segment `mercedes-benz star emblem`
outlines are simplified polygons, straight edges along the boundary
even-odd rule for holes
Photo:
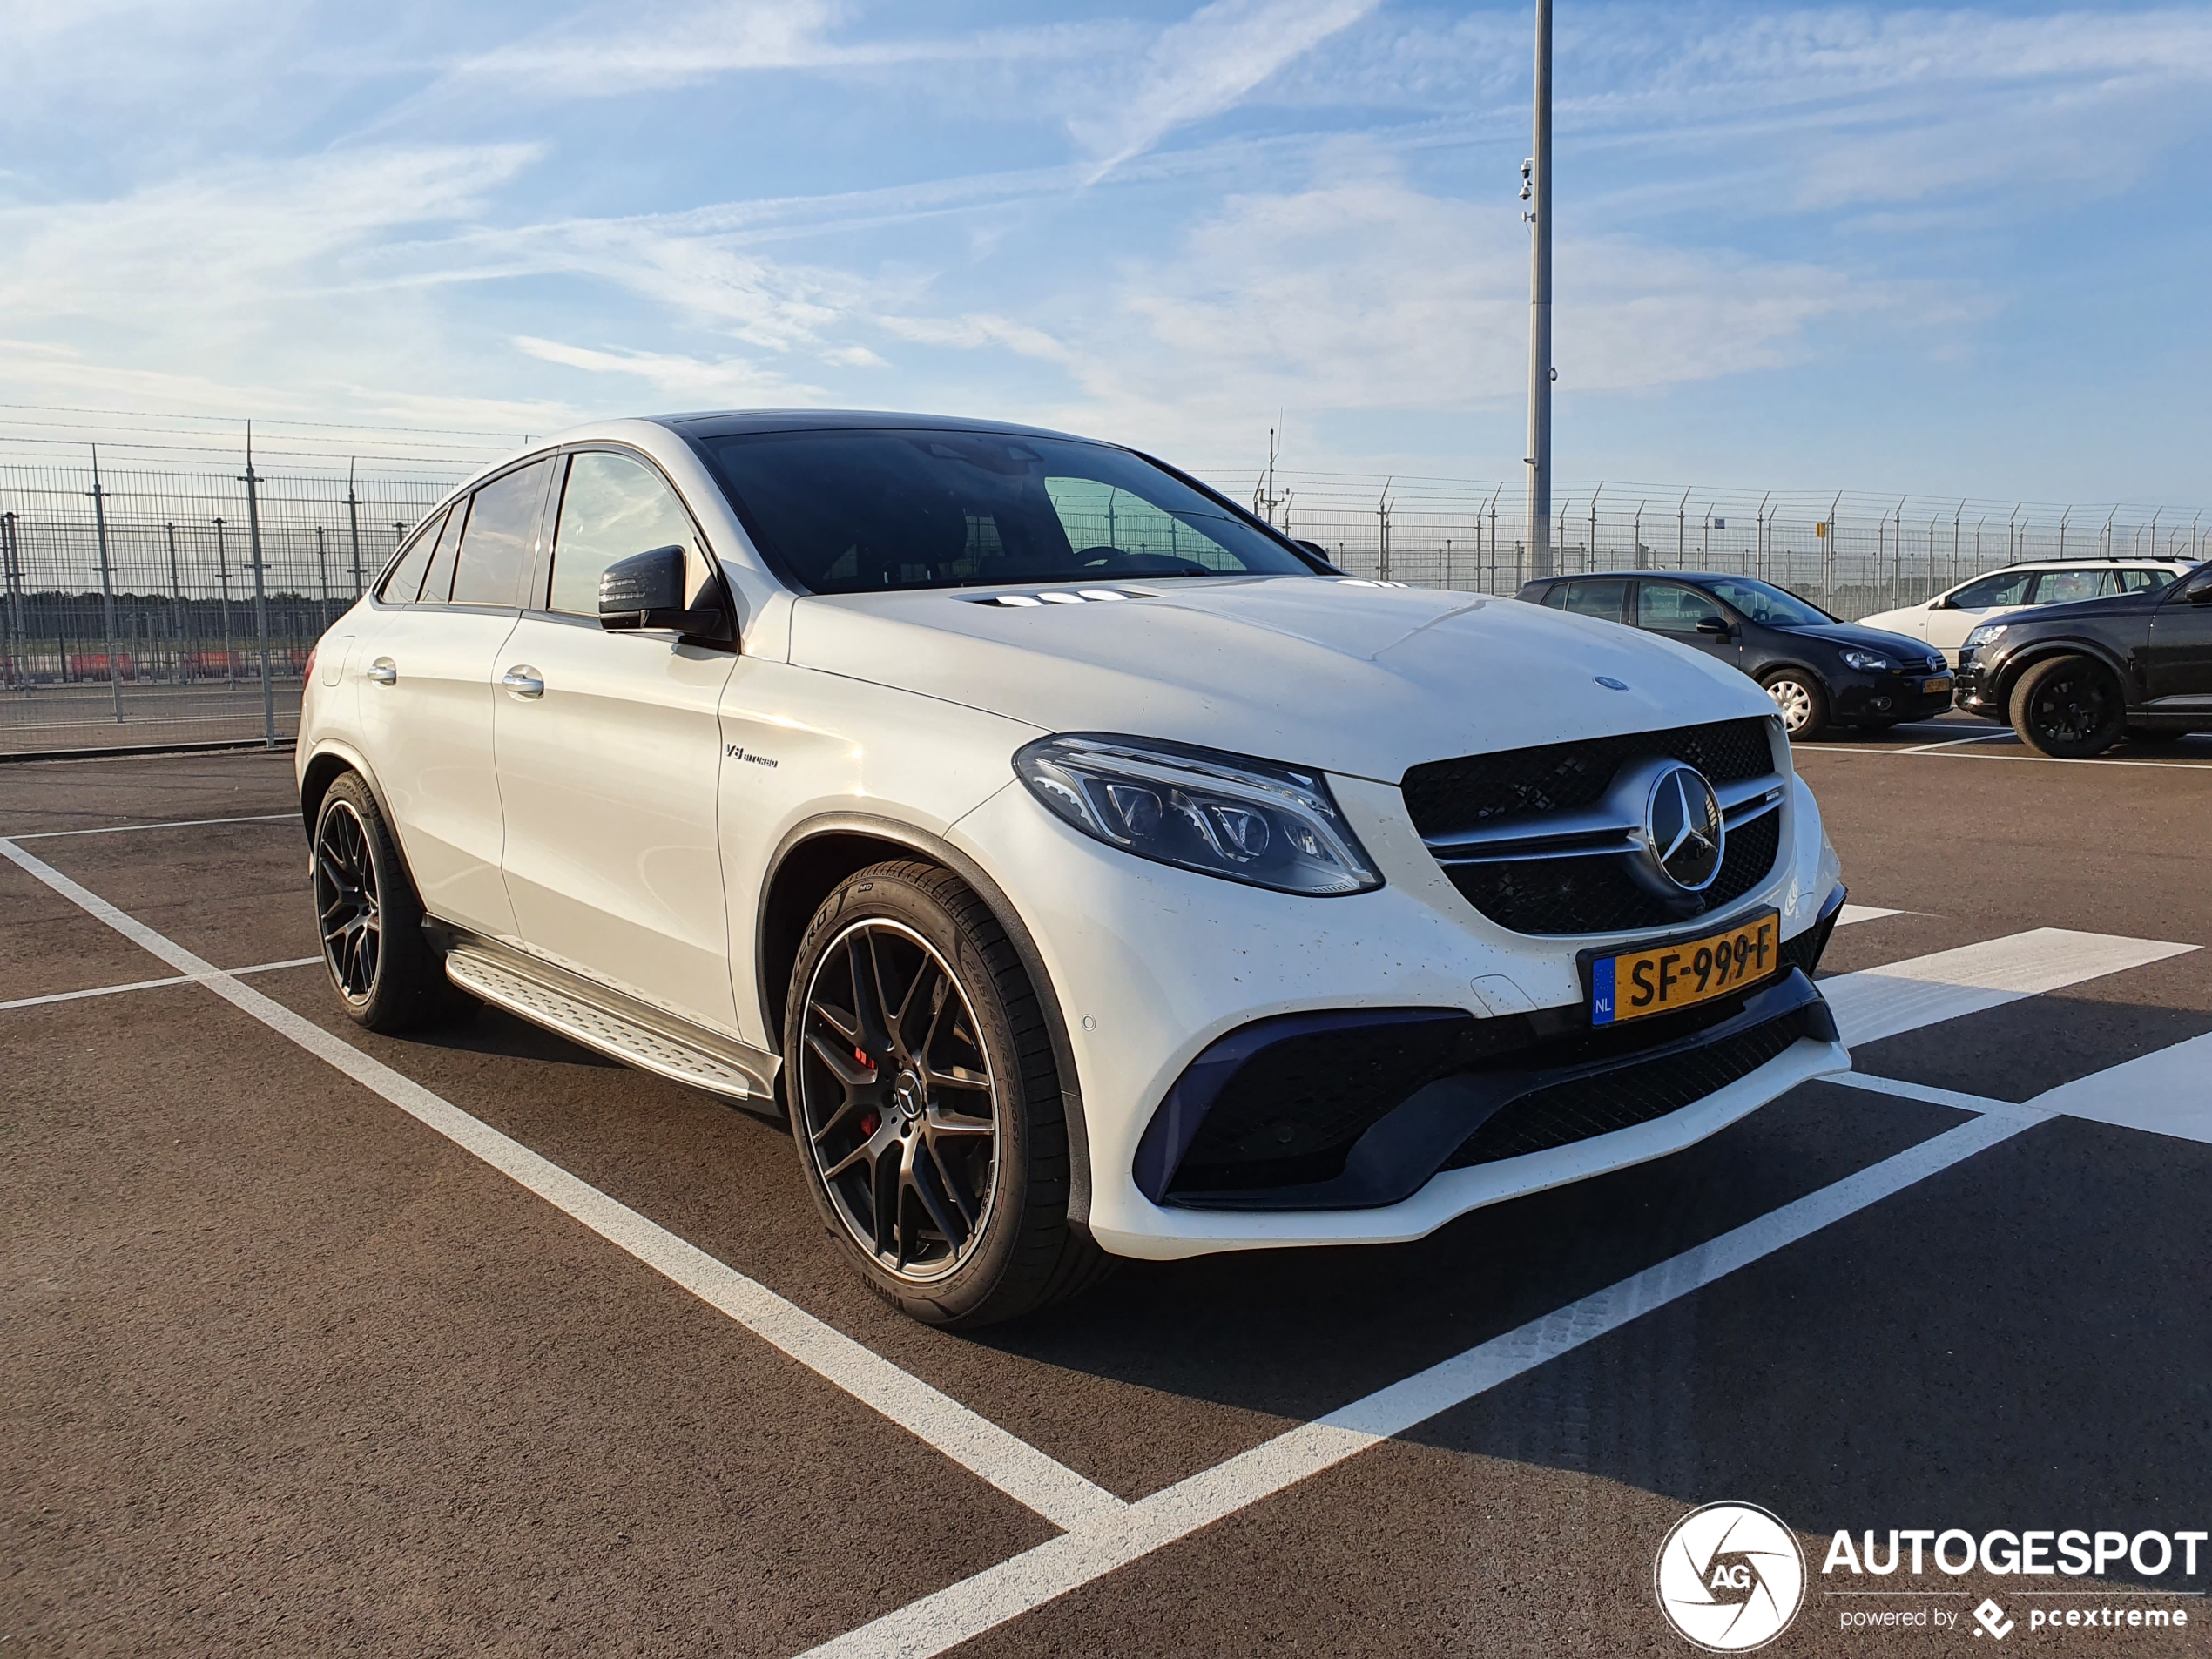
[[[1703,891],[1716,880],[1722,864],[1725,831],[1721,805],[1707,779],[1693,767],[1677,763],[1657,774],[1651,786],[1645,809],[1644,841],[1650,860],[1672,885],[1689,894]]]

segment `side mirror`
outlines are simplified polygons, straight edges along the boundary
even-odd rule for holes
[[[1708,615],[1700,618],[1696,624],[1696,631],[1698,634],[1710,636],[1724,639],[1730,637],[1733,631],[1730,624],[1723,618],[1716,615]]]
[[[685,635],[727,639],[728,624],[720,608],[685,609],[684,603],[687,560],[684,548],[673,544],[648,550],[613,563],[602,573],[599,591],[599,615],[603,630],[669,629]]]
[[[2202,583],[2193,589],[2187,597],[2188,603],[2194,605],[2212,604],[2212,583]]]
[[[1335,556],[1327,548],[1313,541],[1299,539],[1295,544],[1320,561],[1331,570],[1339,569],[1335,561]]]

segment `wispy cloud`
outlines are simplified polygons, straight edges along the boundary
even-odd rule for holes
[[[1069,354],[1084,395],[1053,412],[1057,419],[1204,446],[1219,423],[1285,408],[1309,418],[1359,411],[1453,411],[1507,404],[1519,397],[1526,367],[1527,266],[1517,217],[1509,207],[1482,208],[1421,192],[1379,165],[1352,166],[1309,189],[1235,199],[1190,233],[1178,258],[1125,271],[1115,322],[1080,332]],[[1803,361],[1818,326],[1878,314],[1958,317],[1971,300],[1930,287],[1867,281],[1817,265],[1676,248],[1622,235],[1565,239],[1560,246],[1562,389],[1573,395],[1648,390]]]
[[[635,377],[675,402],[692,406],[769,402],[817,403],[828,395],[820,388],[794,381],[748,360],[732,357],[711,361],[678,354],[587,347],[529,336],[517,336],[513,344],[529,357],[591,373]]]
[[[1069,126],[1077,140],[1096,158],[1094,179],[1151,147],[1170,132],[1225,111],[1291,62],[1372,10],[1379,0],[1216,0],[1163,32],[1135,68],[1135,87],[1113,86],[1110,73],[1097,101],[1103,112],[1070,117]]]
[[[662,0],[645,6],[597,3],[519,40],[468,57],[453,68],[448,81],[510,95],[597,98],[705,83],[723,76],[774,71],[867,71],[910,64],[1068,60],[1126,44],[1132,30],[1124,23],[1056,24],[949,33],[871,33],[854,29],[860,8],[837,0]]]

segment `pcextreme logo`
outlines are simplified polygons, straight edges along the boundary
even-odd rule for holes
[[[1755,1505],[1717,1501],[1691,1511],[1676,1523],[1662,1543],[1655,1566],[1655,1589],[1662,1612],[1678,1634],[1703,1650],[1720,1653],[1746,1652],[1767,1645],[1790,1626],[1805,1598],[1807,1565],[1795,1535],[1776,1515]]]

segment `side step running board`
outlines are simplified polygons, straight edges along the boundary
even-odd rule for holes
[[[714,1053],[705,1033],[697,1040],[673,1029],[674,1021],[617,1010],[610,994],[592,995],[553,982],[559,971],[516,961],[503,950],[496,954],[477,942],[458,943],[444,957],[447,976],[464,990],[516,1015],[633,1067],[729,1098],[767,1107],[772,1100],[773,1056],[762,1055],[751,1065],[727,1053]]]

